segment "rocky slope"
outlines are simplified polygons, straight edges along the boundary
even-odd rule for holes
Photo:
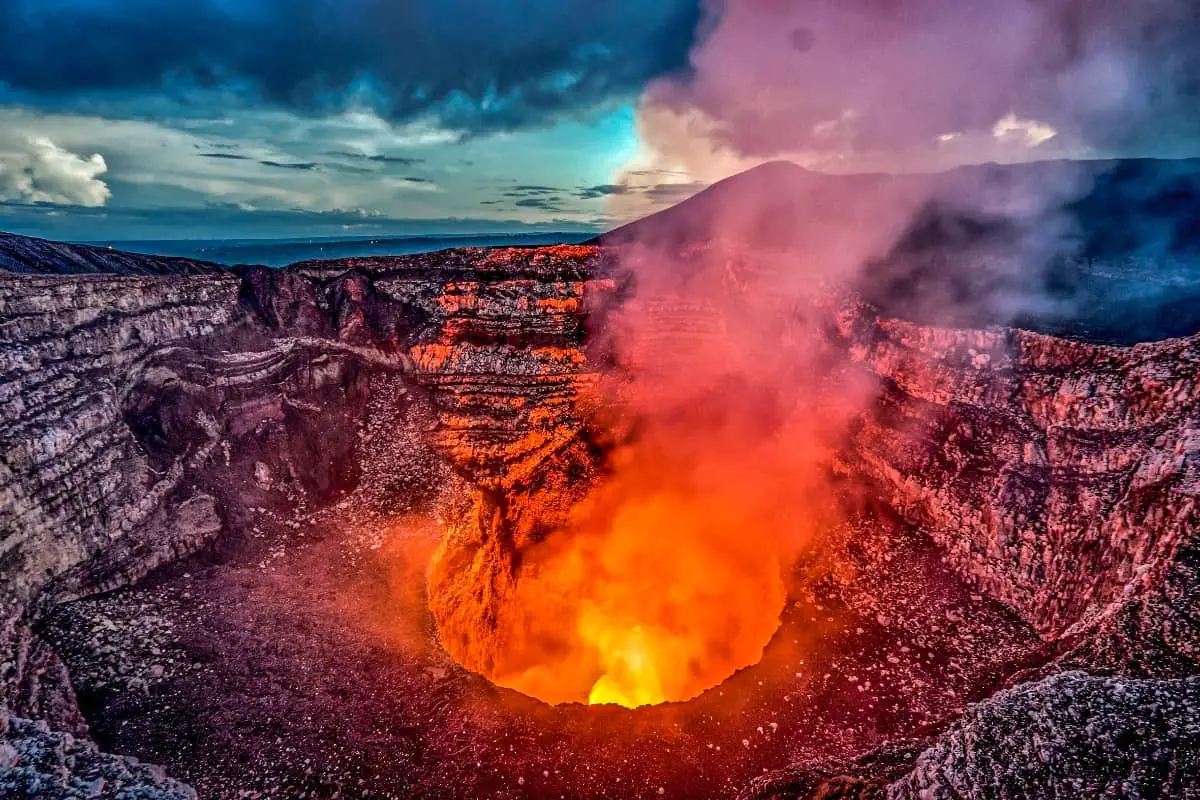
[[[66,677],[55,655],[29,629],[41,610],[73,597],[113,590],[225,537],[238,537],[248,508],[281,491],[302,508],[329,502],[357,482],[356,444],[366,404],[376,398],[380,376],[398,375],[411,386],[426,386],[443,419],[433,438],[452,463],[482,484],[506,472],[534,469],[546,444],[519,445],[532,421],[520,415],[520,397],[562,406],[579,358],[561,345],[581,336],[583,269],[594,252],[515,250],[356,263],[301,265],[288,273],[256,269],[186,278],[88,274],[69,278],[9,274],[0,278],[0,319],[6,344],[0,356],[0,395],[4,414],[0,446],[0,574],[0,684],[5,707],[49,720],[61,729],[83,732]],[[58,245],[9,237],[5,243],[24,269],[53,267],[64,253]],[[139,257],[115,256],[89,265],[116,272],[153,270]],[[544,413],[535,421],[553,441],[556,419]],[[505,429],[491,423],[496,408],[516,415]],[[69,259],[61,268],[69,273],[81,264]]]
[[[86,800],[90,798],[138,798],[142,800],[195,800],[196,794],[191,788],[169,778],[157,767],[138,763],[136,759],[109,755],[99,752],[95,745],[66,733],[52,731],[44,721],[32,721],[9,717],[0,710],[0,795],[13,798],[61,798],[65,800]]]
[[[224,270],[219,264],[189,259],[136,254],[85,245],[69,244],[21,236],[0,232],[0,272],[37,275],[94,274],[165,276],[204,275]]]
[[[451,253],[298,265],[284,272],[255,269],[186,277],[0,276],[0,454],[0,676],[9,713],[46,720],[61,731],[83,732],[64,669],[31,627],[59,602],[127,586],[162,565],[244,534],[253,507],[319,509],[359,483],[359,437],[369,409],[422,398],[436,422],[405,434],[424,438],[471,488],[450,534],[450,554],[431,578],[433,612],[453,631],[455,614],[477,620],[513,580],[512,550],[547,534],[597,468],[603,432],[591,429],[586,405],[600,355],[589,351],[588,321],[621,300],[625,288],[609,252],[592,246]],[[1051,762],[1061,797],[1078,777],[1086,796],[1119,796],[1115,775],[1186,798],[1196,754],[1187,749],[1200,709],[1194,682],[1200,650],[1200,526],[1195,498],[1200,489],[1200,336],[1123,348],[1085,344],[1017,331],[965,331],[925,327],[880,316],[871,306],[849,300],[832,308],[829,347],[881,382],[879,401],[859,419],[836,465],[936,543],[960,578],[1013,610],[1061,653],[1062,663],[1119,677],[1058,676],[1000,694],[934,741],[915,763],[911,747],[881,753],[864,762],[862,781],[837,796],[1028,797]],[[52,735],[21,722],[0,743],[2,782],[37,772],[30,739]],[[61,797],[91,790],[66,784],[90,780],[68,739],[57,738],[50,766]],[[1090,732],[1106,743],[1101,767],[1080,761],[1082,708],[1103,719]],[[817,791],[811,771],[758,787],[776,798]],[[1148,724],[1156,729],[1144,759],[1123,745]],[[24,241],[23,260],[50,264],[59,251]],[[461,595],[455,587],[489,585],[492,595]]]
[[[744,800],[790,800],[794,798],[843,798],[853,800],[981,800],[985,798],[1095,798],[1153,797],[1192,798],[1200,796],[1200,717],[1200,682],[1196,679],[1160,681],[1107,679],[1069,672],[998,693],[994,698],[968,710],[961,721],[930,744],[904,743],[891,746],[850,763],[821,763],[804,765],[757,780],[743,795]]]
[[[1194,673],[1200,633],[1194,585],[1195,551],[1200,523],[1200,384],[1196,380],[1200,337],[1146,344],[1126,349],[1065,341],[1022,331],[973,332],[924,328],[905,322],[878,318],[869,307],[851,306],[839,316],[839,330],[852,357],[885,380],[878,413],[864,416],[847,453],[847,470],[877,485],[892,507],[934,537],[958,571],[985,593],[1001,600],[1049,638],[1080,635],[1087,629],[1117,634],[1101,620],[1152,608],[1157,620],[1129,632],[1138,639],[1121,645],[1133,660],[1120,666],[1142,672]]]

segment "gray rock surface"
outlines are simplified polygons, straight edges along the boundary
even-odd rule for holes
[[[170,800],[195,800],[196,794],[191,788],[169,778],[157,767],[139,763],[137,759],[110,755],[100,752],[94,744],[66,733],[52,731],[46,723],[13,717],[0,710],[0,796],[9,800]]]
[[[911,774],[887,787],[887,800],[941,800],[1109,798],[1200,798],[1200,678],[1161,681],[1090,677],[1081,673],[1065,673],[1001,692],[986,702],[969,709],[963,719],[919,757]]]
[[[851,357],[882,378],[884,390],[875,415],[865,415],[846,456],[848,473],[869,480],[893,508],[941,544],[954,569],[983,592],[1004,602],[1049,639],[1091,637],[1110,654],[1106,666],[1121,660],[1141,674],[1194,674],[1200,636],[1195,560],[1200,538],[1200,336],[1121,348],[1085,344],[1018,331],[964,331],[924,328],[898,320],[878,319],[868,307],[852,305],[840,312],[839,327]],[[1122,657],[1100,639],[1123,636]]]
[[[1094,677],[1071,671],[1009,689],[967,710],[963,718],[912,759],[921,748],[911,743],[888,746],[854,762],[801,765],[757,780],[743,795],[744,800],[798,800],[839,798],[869,800],[1063,800],[1078,798],[1200,798],[1200,678],[1161,681]]]

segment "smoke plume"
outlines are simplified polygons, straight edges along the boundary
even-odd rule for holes
[[[753,166],[674,207],[602,237],[619,251],[618,281],[629,289],[619,310],[593,319],[589,361],[604,372],[589,425],[603,432],[594,483],[557,529],[520,552],[517,570],[486,584],[487,592],[503,597],[489,674],[497,682],[548,700],[638,705],[689,699],[759,660],[775,633],[787,593],[801,591],[814,571],[836,569],[838,531],[863,487],[848,485],[835,468],[861,419],[878,412],[882,386],[860,363],[872,343],[849,335],[863,298],[880,311],[932,324],[971,325],[1072,317],[1081,296],[1053,290],[1067,266],[1128,255],[1129,248],[1098,249],[1114,205],[1134,186],[1147,191],[1139,207],[1159,208],[1162,191],[1179,192],[1170,170],[1064,157],[1163,152],[1197,133],[1188,77],[1200,59],[1179,31],[1197,28],[1195,14],[1180,2],[1148,2],[1118,12],[1071,0],[1005,3],[871,0],[715,0],[708,5],[688,74],[659,81],[648,90],[639,108],[644,151],[616,184],[631,189],[668,175],[710,181]],[[615,204],[647,193],[617,191]],[[963,166],[992,160],[1011,165]]]
[[[1190,154],[1200,130],[1200,54],[1193,44],[1200,33],[1200,9],[1186,0],[1107,4],[1076,0],[1016,0],[1009,2],[922,0],[712,0],[706,4],[705,34],[692,52],[690,75],[658,81],[642,98],[643,133],[650,147],[670,156],[697,152],[698,138],[712,151],[759,159],[784,158],[839,171],[910,171],[989,161],[1025,161],[1053,155],[1152,156]]]
[[[1154,2],[1116,11],[1072,0],[1006,3],[868,0],[729,0],[709,3],[689,74],[657,81],[643,97],[640,115],[645,152],[620,180],[627,187],[669,172],[709,180],[764,161],[783,159],[729,179],[681,205],[610,235],[635,286],[633,299],[597,332],[611,361],[607,401],[618,446],[608,456],[606,473],[563,533],[529,555],[524,592],[565,599],[552,615],[578,634],[567,649],[600,674],[588,699],[629,705],[684,699],[758,660],[778,620],[783,585],[797,559],[819,549],[847,492],[830,467],[858,417],[872,412],[879,389],[834,334],[840,306],[856,295],[929,323],[974,324],[1071,313],[1072,298],[1045,292],[1047,270],[1086,251],[1088,232],[1076,206],[1114,166],[1061,159],[1114,153],[1165,153],[1200,132],[1188,100],[1200,60],[1180,30],[1197,30],[1196,13],[1183,3]],[[937,174],[918,173],[992,160],[1017,163],[1056,157],[1059,161],[1016,168],[970,167]],[[513,683],[545,696],[547,675],[523,675]]]

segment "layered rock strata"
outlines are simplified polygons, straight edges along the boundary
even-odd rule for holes
[[[1010,607],[1048,638],[1100,635],[1134,637],[1123,644],[1129,667],[1138,673],[1194,672],[1199,642],[1195,549],[1200,530],[1200,383],[1197,379],[1200,336],[1122,348],[1072,342],[1021,331],[961,331],[933,329],[876,317],[867,306],[850,306],[839,316],[839,332],[852,359],[883,379],[877,413],[864,415],[846,452],[846,470],[875,484],[892,507],[931,535],[964,578]]]

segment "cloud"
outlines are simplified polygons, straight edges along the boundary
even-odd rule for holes
[[[674,203],[690,197],[707,187],[707,183],[696,181],[689,182],[657,184],[645,187],[641,191],[642,196],[655,203]]]
[[[404,166],[414,166],[424,163],[426,159],[422,158],[381,154],[371,154],[342,151],[333,151],[325,154],[334,157],[366,161],[374,163]]]
[[[626,194],[633,190],[630,186],[622,184],[604,184],[587,187],[582,187],[576,192],[576,196],[585,200],[605,198],[615,195]]]
[[[1057,131],[1048,125],[1031,120],[1022,120],[1010,113],[994,125],[992,131],[994,138],[1003,139],[1007,137],[1015,137],[1023,142],[1027,147],[1036,147],[1057,136]],[[956,137],[952,134],[948,141],[945,134],[938,136],[939,142],[953,141]]]
[[[695,176],[705,160],[789,158],[828,171],[939,169],[959,163],[1032,160],[1063,156],[1170,156],[1195,154],[1200,128],[1200,21],[1194,0],[1099,4],[1085,0],[961,0],[810,0],[792,3],[755,0],[706,0],[706,30],[689,57],[692,69],[654,82],[641,104],[641,125],[650,148],[667,150]],[[705,150],[681,141],[706,139]]]
[[[282,162],[271,160],[260,160],[258,163],[265,166],[274,168],[307,171],[311,171],[317,169],[319,165],[314,162]]]
[[[131,119],[78,113],[48,113],[29,108],[0,107],[0,146],[16,142],[26,149],[28,137],[44,136],[65,150],[81,154],[102,153],[108,170],[101,177],[113,194],[105,209],[194,208],[189,227],[209,227],[213,203],[248,209],[247,213],[294,209],[314,210],[367,209],[393,219],[472,217],[481,214],[512,217],[528,223],[544,223],[552,214],[536,206],[515,206],[503,192],[521,189],[512,199],[540,196],[557,204],[552,216],[573,217],[578,225],[596,214],[557,182],[572,187],[595,184],[607,174],[582,162],[570,172],[546,163],[542,153],[588,129],[584,123],[570,123],[563,129],[529,131],[518,135],[475,138],[450,146],[430,145],[418,149],[409,142],[415,134],[412,126],[391,126],[371,116],[357,113],[315,118],[274,110],[240,112],[229,119],[173,115],[169,105]],[[112,229],[104,236],[132,238],[118,229],[126,218],[112,216]],[[504,200],[489,206],[480,206],[481,199]],[[472,160],[475,166],[463,170],[461,160]]]
[[[473,133],[535,126],[635,96],[649,79],[684,66],[699,15],[698,0],[608,0],[602,3],[580,3],[575,0],[528,0],[519,4],[458,0],[287,0],[162,2],[158,0],[97,0],[47,3],[43,0],[6,0],[0,4],[0,73],[8,87],[35,102],[53,104],[84,96],[100,98],[121,92],[191,94],[214,91],[224,98],[308,113],[352,108],[369,109],[391,122],[432,119],[442,128]]]
[[[554,187],[539,185],[516,185],[505,195],[512,196],[518,196],[528,194],[538,194],[542,195],[549,194],[559,194],[562,190],[558,188]]]
[[[536,197],[531,197],[523,199],[516,200],[513,205],[519,208],[530,208],[548,211],[561,212],[565,210],[556,200]]]
[[[89,156],[78,155],[59,146],[44,136],[16,137],[9,141],[0,133],[0,200],[45,204],[73,205],[93,208],[104,206],[111,196],[110,187],[99,177],[108,171],[108,166],[103,156],[97,153]]]

